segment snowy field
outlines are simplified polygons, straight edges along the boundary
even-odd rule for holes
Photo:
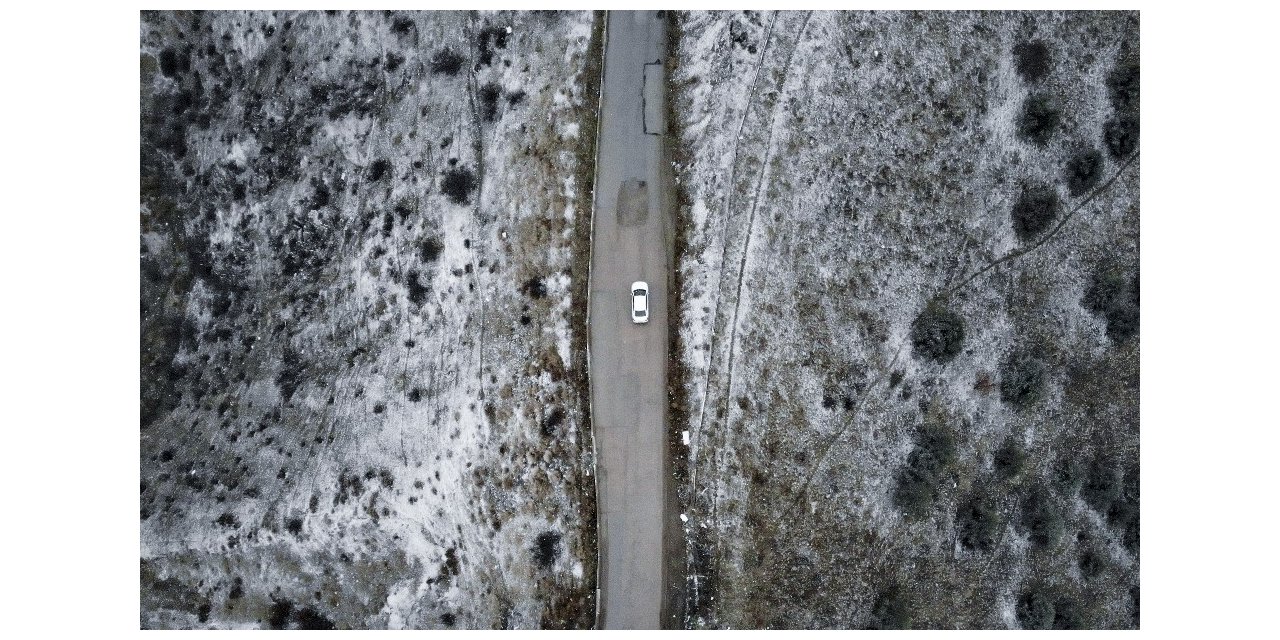
[[[675,443],[688,431],[681,497],[687,542],[686,627],[1132,628],[1138,625],[1139,171],[1137,144],[1139,30],[1137,13],[1041,13],[697,12],[675,15],[672,119],[678,133],[680,332],[674,355],[678,396],[687,409],[671,426]]]
[[[143,628],[489,628],[584,627],[593,624],[596,556],[592,451],[586,393],[583,322],[598,63],[597,21],[591,13],[143,12],[140,23],[141,191],[141,621]]]

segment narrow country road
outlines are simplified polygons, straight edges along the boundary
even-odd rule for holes
[[[664,154],[665,79],[661,60],[665,53],[665,20],[655,11],[612,11],[607,14],[607,31],[600,115],[590,287],[590,370],[593,422],[598,456],[601,617],[599,627],[610,629],[659,629],[664,615],[663,541],[665,480],[667,305],[672,239],[670,172]],[[639,280],[649,282],[651,321],[647,324],[633,324],[630,315],[630,283]]]

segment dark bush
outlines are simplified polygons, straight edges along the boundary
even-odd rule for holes
[[[1094,578],[1101,574],[1106,568],[1106,560],[1104,556],[1091,547],[1085,550],[1080,556],[1078,561],[1078,565],[1082,575],[1086,578]]]
[[[478,37],[477,48],[479,52],[478,60],[480,65],[491,65],[494,54],[494,49],[502,49],[506,47],[508,35],[505,27],[496,26],[487,26],[478,33]]]
[[[521,288],[522,292],[534,299],[539,299],[544,298],[547,294],[547,288],[542,278],[534,277],[526,281]]]
[[[549,569],[553,564],[557,558],[560,552],[561,533],[549,531],[538,535],[532,550],[535,563],[540,567],[544,569]]]
[[[165,76],[172,78],[176,76],[178,65],[178,59],[174,50],[167,48],[160,52],[159,57],[159,65],[161,73]]]
[[[268,618],[267,622],[270,629],[277,630],[289,629],[308,630],[332,630],[336,627],[333,622],[315,610],[308,607],[297,608],[293,603],[285,599],[275,600],[273,596],[273,603],[268,612]]]
[[[1050,52],[1044,41],[1036,40],[1018,44],[1013,48],[1016,64],[1016,68],[1018,72],[1026,82],[1031,83],[1037,82],[1047,74],[1051,66]]]
[[[1132,115],[1122,115],[1110,119],[1104,126],[1104,143],[1110,156],[1118,161],[1128,156],[1138,149],[1139,135],[1139,118]]]
[[[420,255],[421,259],[424,263],[428,263],[436,261],[443,249],[443,245],[439,239],[433,237],[429,237],[423,241],[420,247]]]
[[[555,435],[555,430],[563,421],[565,414],[563,410],[559,408],[555,408],[543,421],[541,427],[541,432],[544,437],[550,438]]]
[[[915,319],[911,328],[911,338],[915,353],[920,357],[944,363],[953,359],[961,350],[965,335],[963,319],[959,315],[935,302],[931,302]]]
[[[450,49],[446,48],[436,52],[430,62],[430,69],[432,73],[454,76],[461,70],[462,66],[465,61],[464,57]]]
[[[440,615],[440,619],[443,624],[447,627],[453,627],[456,623],[456,616],[452,613],[447,612]]]
[[[471,169],[463,167],[451,167],[445,170],[441,185],[441,190],[453,203],[461,205],[470,204],[470,194],[475,188],[475,176]]]
[[[1027,454],[1017,439],[1009,436],[995,453],[993,459],[993,465],[996,475],[1002,479],[1009,480],[1018,476],[1022,471],[1025,465]]]
[[[1023,501],[1021,522],[1024,529],[1029,532],[1032,543],[1035,547],[1043,549],[1055,545],[1061,538],[1065,530],[1065,520],[1061,507],[1049,492],[1037,487],[1031,491]]]
[[[876,630],[904,630],[911,629],[912,620],[911,615],[914,607],[905,593],[899,586],[895,584],[884,590],[877,595],[872,613],[870,628]]]
[[[393,72],[399,68],[405,61],[405,57],[391,52],[388,52],[385,57],[384,68],[387,72]]]
[[[240,523],[237,517],[233,514],[229,512],[224,512],[213,522],[225,528],[236,528],[240,527]]]
[[[1025,139],[1036,144],[1045,145],[1059,127],[1061,120],[1061,112],[1051,98],[1044,94],[1032,94],[1024,100],[1023,110],[1018,122],[1018,129],[1021,136]]]
[[[489,83],[480,87],[478,91],[479,106],[482,119],[486,122],[493,122],[496,118],[499,99],[501,95],[501,91],[497,84]]]
[[[1063,457],[1056,463],[1053,472],[1053,481],[1056,488],[1061,495],[1068,498],[1073,497],[1080,489],[1085,477],[1085,466],[1079,459],[1072,457]]]
[[[301,533],[303,526],[303,520],[297,517],[293,517],[286,520],[285,526],[287,531],[295,536]]]
[[[1054,600],[1050,594],[1038,589],[1034,589],[1022,595],[1017,604],[1016,613],[1019,623],[1023,629],[1038,630],[1053,629],[1056,614]]]
[[[1104,165],[1102,154],[1095,149],[1088,149],[1077,152],[1068,162],[1065,168],[1064,173],[1069,193],[1073,196],[1083,195],[1099,183],[1103,175]]]
[[[302,359],[301,353],[287,346],[282,356],[281,367],[276,377],[276,382],[283,400],[287,403],[305,380],[308,366]]]
[[[406,276],[406,285],[410,302],[416,305],[422,305],[427,301],[427,297],[430,292],[430,286],[422,284],[422,277],[417,270],[410,270]]]
[[[1023,241],[1030,240],[1049,228],[1058,215],[1060,207],[1060,203],[1056,190],[1046,185],[1037,185],[1024,188],[1011,210],[1011,217],[1016,236]]]
[[[918,430],[916,445],[908,456],[906,465],[900,470],[894,493],[894,502],[911,517],[923,517],[935,502],[945,472],[955,460],[955,441],[952,432],[944,425],[925,424]]]
[[[390,162],[384,158],[380,158],[371,163],[368,170],[368,179],[372,182],[376,182],[387,176],[391,171],[392,167]]]
[[[1125,472],[1123,478],[1122,489],[1117,497],[1111,504],[1106,513],[1107,519],[1109,524],[1120,531],[1122,543],[1133,553],[1137,554],[1140,540],[1140,489],[1138,468],[1135,466]]]
[[[313,183],[313,194],[308,205],[311,210],[318,210],[328,205],[331,201],[331,196],[328,187],[322,183]]]
[[[1140,326],[1140,314],[1139,277],[1136,273],[1132,278],[1126,279],[1118,269],[1104,265],[1095,270],[1089,287],[1086,291],[1081,303],[1088,310],[1106,320],[1108,337],[1117,342],[1122,342],[1138,333]]]
[[[1054,609],[1055,614],[1052,628],[1056,630],[1077,630],[1085,628],[1084,612],[1072,598],[1060,597],[1055,600]]]
[[[1025,408],[1037,402],[1042,396],[1044,392],[1046,372],[1044,363],[1029,352],[1015,351],[1010,354],[1000,370],[1000,392],[1002,400],[1016,408]]]
[[[978,551],[989,551],[994,547],[1004,525],[996,508],[990,501],[984,498],[974,498],[959,508],[956,517],[956,524],[958,532],[958,539],[964,547]]]
[[[1112,105],[1117,114],[1138,116],[1140,108],[1140,71],[1139,62],[1131,59],[1118,63],[1106,80]]]
[[[1099,459],[1094,461],[1090,467],[1084,483],[1081,489],[1081,496],[1090,507],[1102,514],[1107,514],[1110,510],[1112,505],[1121,495],[1123,487],[1119,471],[1110,461]]]
[[[415,26],[413,21],[406,17],[398,17],[392,21],[391,30],[398,35],[406,35],[412,31]]]

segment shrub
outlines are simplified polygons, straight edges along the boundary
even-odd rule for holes
[[[943,307],[938,303],[932,302],[918,315],[911,327],[911,338],[915,353],[920,357],[944,363],[950,361],[960,352],[965,336],[963,319],[957,314]]]
[[[979,551],[988,551],[994,547],[1000,533],[1003,528],[1003,524],[995,507],[991,502],[983,498],[974,498],[959,508],[956,517],[956,524],[961,544],[967,548]]]
[[[421,305],[427,301],[427,296],[430,292],[430,287],[421,283],[421,276],[417,270],[410,270],[406,276],[406,285],[410,302],[416,305]]]
[[[911,615],[913,607],[903,590],[896,584],[884,590],[877,595],[872,613],[871,629],[878,630],[904,630],[911,629]]]
[[[1024,100],[1023,110],[1018,122],[1018,129],[1020,134],[1024,139],[1039,145],[1045,145],[1059,127],[1061,120],[1061,112],[1051,98],[1044,94],[1032,94]]]
[[[178,58],[176,53],[173,49],[167,48],[160,52],[158,60],[161,72],[164,76],[172,78],[176,76],[178,68]]]
[[[465,60],[461,55],[448,48],[437,51],[430,61],[430,69],[432,73],[454,76],[460,71]]]
[[[494,55],[494,49],[504,49],[507,45],[507,41],[508,35],[505,27],[496,26],[487,26],[477,34],[478,40],[477,45],[479,65],[491,65]]]
[[[955,458],[955,443],[953,434],[946,425],[926,424],[918,431],[916,445],[908,456],[906,465],[900,470],[894,493],[894,502],[911,517],[922,517],[928,512],[936,498],[944,474]]]
[[[1015,232],[1020,240],[1027,241],[1045,231],[1057,217],[1060,207],[1060,203],[1056,190],[1046,185],[1037,185],[1029,187],[1025,187],[1011,210],[1011,218]]]
[[[1026,452],[1015,438],[1008,437],[994,455],[993,464],[996,475],[1005,480],[1013,479],[1022,472],[1027,456]]]
[[[406,17],[398,17],[392,21],[391,30],[398,35],[407,35],[415,26],[414,22],[410,19]]]
[[[1051,59],[1049,50],[1044,41],[1036,40],[1018,44],[1013,49],[1016,68],[1018,72],[1026,82],[1033,83],[1043,78],[1048,72],[1051,66]]]
[[[522,292],[534,299],[540,299],[545,297],[548,292],[546,285],[541,277],[533,277],[526,281],[521,288]]]
[[[549,569],[558,557],[560,551],[559,546],[562,536],[559,532],[548,531],[538,535],[532,550],[535,563],[540,567],[544,569]]]
[[[273,603],[268,613],[268,625],[270,629],[277,630],[287,629],[310,630],[335,630],[335,624],[323,615],[309,607],[296,608],[292,602],[284,599],[277,600],[273,599]]]
[[[556,428],[562,423],[566,413],[561,408],[555,408],[543,421],[541,427],[541,432],[543,436],[549,438],[554,436]]]
[[[1101,153],[1094,149],[1087,149],[1078,152],[1069,160],[1064,171],[1069,193],[1073,196],[1083,195],[1099,183],[1103,175],[1104,163]]]
[[[1110,510],[1112,505],[1121,495],[1122,485],[1119,472],[1110,461],[1099,459],[1094,461],[1090,467],[1084,483],[1081,489],[1081,496],[1090,507],[1102,514],[1107,514]]]
[[[496,119],[498,103],[501,93],[500,89],[495,83],[489,83],[479,87],[478,96],[481,116],[484,122],[492,122]]]
[[[441,190],[454,204],[465,205],[470,203],[470,194],[475,188],[475,175],[468,167],[451,167],[445,170],[441,185]]]
[[[1084,464],[1078,458],[1066,457],[1059,460],[1054,467],[1053,478],[1055,486],[1061,495],[1068,498],[1072,497],[1080,490],[1085,474]]]
[[[433,237],[429,237],[423,241],[420,247],[420,255],[421,259],[424,263],[428,263],[436,261],[443,250],[443,246],[440,240]]]
[[[1110,156],[1118,161],[1128,156],[1137,150],[1139,138],[1139,118],[1132,115],[1123,115],[1111,119],[1104,126],[1104,143]]]
[[[1138,116],[1140,107],[1140,68],[1137,60],[1129,59],[1117,64],[1107,79],[1107,85],[1112,105],[1117,114]]]
[[[1036,590],[1024,594],[1019,600],[1016,609],[1016,613],[1019,623],[1023,629],[1043,630],[1052,628],[1055,614],[1053,601],[1046,593]]]
[[[1140,327],[1140,314],[1139,277],[1137,273],[1127,280],[1118,269],[1102,265],[1095,270],[1089,286],[1081,301],[1082,306],[1106,321],[1108,337],[1116,342],[1122,342],[1137,334]]]
[[[1094,548],[1090,547],[1083,552],[1079,557],[1078,564],[1081,574],[1086,578],[1092,578],[1096,577],[1102,573],[1106,566],[1106,560],[1104,556],[1096,551]]]
[[[1133,553],[1137,553],[1140,540],[1140,494],[1138,470],[1135,466],[1124,474],[1121,490],[1106,512],[1108,523],[1120,531],[1122,543]]]
[[[1043,395],[1046,375],[1044,362],[1028,352],[1014,351],[1006,360],[1001,369],[1000,392],[1002,400],[1016,408],[1025,408],[1037,402]]]
[[[406,57],[390,52],[388,52],[385,57],[384,67],[387,72],[393,72],[399,68],[404,62]]]
[[[1065,530],[1065,520],[1060,506],[1053,498],[1049,492],[1037,487],[1030,492],[1023,502],[1022,509],[1022,525],[1029,533],[1033,545],[1042,549],[1055,545],[1061,538]]]
[[[391,164],[386,158],[379,158],[370,164],[368,171],[368,179],[372,182],[376,182],[387,176],[391,171]]]
[[[313,194],[309,203],[310,210],[318,210],[328,205],[331,201],[331,195],[327,186],[317,182],[313,184]]]

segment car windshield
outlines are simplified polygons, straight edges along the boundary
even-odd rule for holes
[[[647,315],[645,310],[636,310],[636,315],[639,316],[643,316]]]
[[[636,289],[632,292],[634,296],[640,296],[645,295],[645,290],[641,289]]]

